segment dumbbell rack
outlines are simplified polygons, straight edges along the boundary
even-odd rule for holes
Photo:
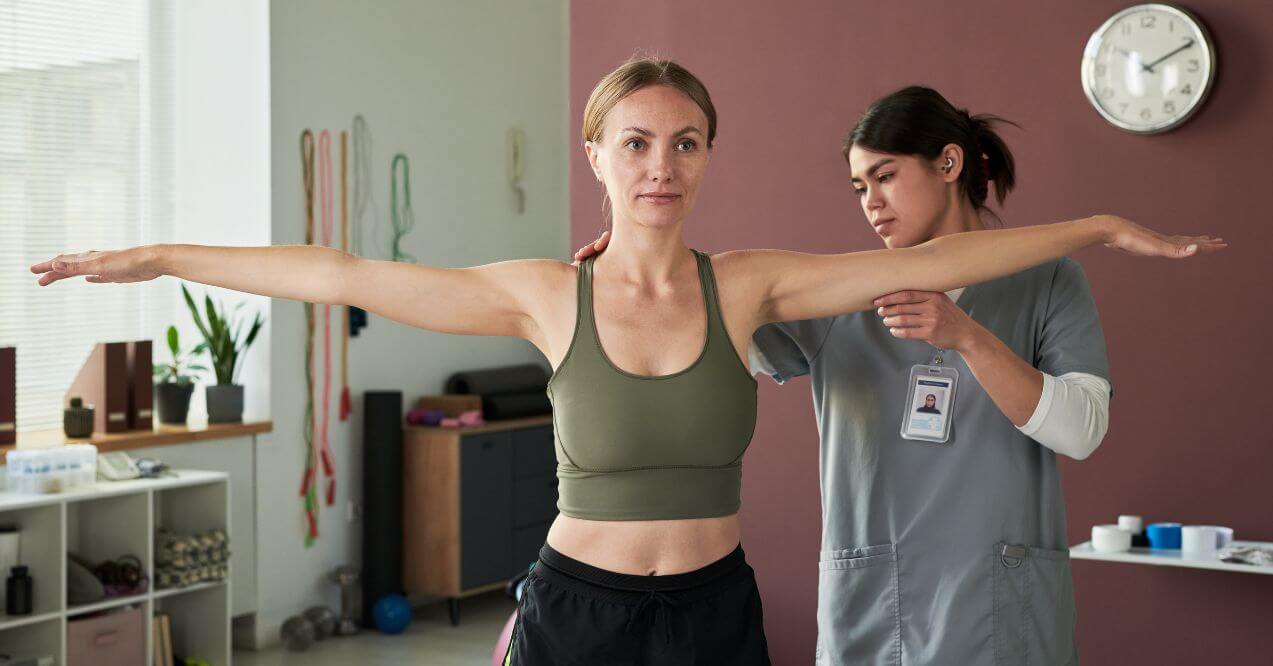
[[[229,477],[221,472],[178,470],[175,477],[98,483],[55,494],[25,494],[0,492],[0,525],[15,526],[20,532],[20,563],[27,565],[34,580],[33,613],[27,616],[10,616],[0,613],[0,653],[19,655],[54,655],[57,666],[66,664],[67,622],[99,611],[136,606],[144,609],[146,663],[151,664],[155,641],[150,620],[158,612],[169,614],[174,653],[219,665],[231,663],[230,594],[228,580],[171,589],[154,589],[154,540],[157,526],[179,533],[198,533],[217,528],[229,530]],[[96,562],[133,554],[140,559],[151,585],[145,593],[77,606],[67,604],[67,551]]]

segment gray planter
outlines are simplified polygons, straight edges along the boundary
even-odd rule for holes
[[[193,383],[180,384],[176,383],[156,383],[154,387],[155,391],[154,395],[158,412],[159,422],[163,424],[185,424],[194,387]]]
[[[241,422],[244,406],[244,387],[240,385],[218,385],[206,386],[206,400],[209,423],[222,423]]]

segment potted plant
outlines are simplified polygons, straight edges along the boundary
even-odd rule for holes
[[[242,360],[247,350],[254,341],[264,321],[258,312],[252,321],[239,318],[238,313],[243,304],[237,305],[231,313],[217,307],[205,292],[205,321],[186,286],[182,284],[183,295],[197,327],[204,338],[204,346],[211,357],[212,365],[217,381],[217,385],[205,387],[209,423],[237,422],[242,420],[244,397],[243,386],[236,384]]]
[[[159,422],[166,424],[184,424],[187,420],[189,405],[194,386],[195,376],[191,373],[205,371],[206,367],[192,362],[193,358],[202,353],[206,347],[206,343],[202,343],[185,352],[180,349],[178,332],[175,326],[169,326],[167,333],[168,347],[172,354],[172,362],[155,366],[153,372]]]

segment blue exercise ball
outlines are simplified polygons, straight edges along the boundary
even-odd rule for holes
[[[412,619],[412,610],[406,598],[399,594],[392,594],[381,598],[375,604],[373,608],[373,619],[376,626],[380,631],[386,634],[398,634],[404,631]]]

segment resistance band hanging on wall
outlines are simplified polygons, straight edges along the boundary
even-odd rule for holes
[[[318,443],[322,466],[327,481],[325,499],[328,506],[334,505],[335,481],[335,464],[329,436],[332,379],[331,346],[331,304],[323,304],[323,362],[322,421],[320,425]],[[322,218],[322,247],[331,247],[333,228],[333,195],[331,136],[329,130],[323,130],[319,137],[319,184]]]
[[[311,546],[319,534],[317,520],[318,505],[315,488],[317,470],[314,441],[315,429],[314,419],[315,415],[314,400],[313,353],[315,328],[313,303],[304,302],[307,333],[305,355],[306,404],[303,431],[306,448],[306,465],[301,486],[301,494],[304,502],[307,527],[305,542],[306,547]],[[314,142],[312,132],[307,129],[302,132],[300,141],[305,202],[306,222],[305,240],[307,245],[312,245],[314,238]]]
[[[339,419],[343,422],[348,420],[352,410],[352,406],[348,382],[349,307],[346,306],[345,316],[341,318],[341,389],[339,407]],[[348,144],[348,133],[342,130],[340,137],[341,177],[341,250],[345,252],[349,251],[348,214],[347,162]]]
[[[415,262],[415,258],[411,255],[403,252],[401,248],[401,240],[414,228],[414,218],[411,201],[411,194],[409,178],[409,162],[407,156],[399,152],[393,159],[391,166],[391,210],[393,233],[391,249],[391,261]],[[401,188],[403,201],[399,204],[399,192]]]
[[[369,215],[373,224],[378,210],[372,195],[371,180],[371,162],[372,140],[369,128],[364,117],[360,114],[354,116],[352,125],[353,179],[353,214],[351,224],[351,252],[357,256],[363,256],[363,239]],[[361,329],[367,325],[367,313],[360,308],[352,307],[348,309],[348,328],[350,337],[356,337]]]

